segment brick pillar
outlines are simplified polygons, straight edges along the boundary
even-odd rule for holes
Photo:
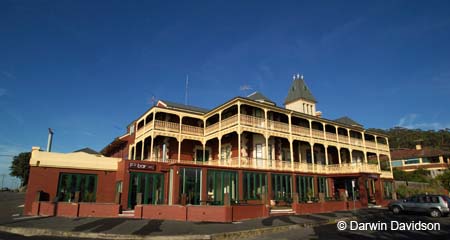
[[[314,196],[312,197],[317,198],[319,197],[318,192],[319,194],[318,190],[319,191],[317,178],[316,174],[314,177],[313,175],[313,180],[314,192]]]
[[[243,185],[244,181],[244,175],[242,170],[238,170],[238,193],[239,199],[236,200],[241,200],[245,198],[244,195],[244,183]]]
[[[207,199],[207,168],[202,168],[202,177],[201,175],[202,179],[201,188],[202,189],[201,196],[201,201],[206,201]]]
[[[378,178],[375,182],[375,196],[376,204],[378,205],[382,205],[383,203],[383,183],[381,179],[382,178]]]
[[[273,198],[272,186],[272,182],[271,173],[267,173],[267,184],[268,188],[267,193],[267,201],[269,204],[270,206],[270,200],[274,199]]]
[[[368,205],[368,199],[367,192],[365,186],[365,180],[367,180],[367,176],[366,175],[362,175],[358,178],[359,190],[360,202],[362,207],[367,207]]]
[[[179,194],[178,193],[180,192],[179,179],[179,174],[180,174],[179,170],[179,166],[173,166],[173,176],[171,180],[173,183],[172,188],[172,192],[167,194],[172,194],[172,204],[177,205],[175,204],[180,204]],[[166,182],[168,183],[170,182]],[[166,184],[168,185],[170,184]]]

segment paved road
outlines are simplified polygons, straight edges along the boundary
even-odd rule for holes
[[[0,192],[0,224],[10,222],[15,218],[20,217],[22,216],[25,193],[9,192]]]
[[[437,240],[440,239],[450,239],[450,217],[434,218],[422,215],[405,214],[399,215],[394,215],[387,211],[386,214],[375,216],[360,216],[356,221],[360,223],[387,223],[388,231],[383,230],[375,231],[367,230],[363,231],[353,230],[347,230],[341,231],[337,230],[337,224],[332,224],[324,225],[312,228],[304,228],[287,232],[272,234],[251,238],[252,239],[264,240],[281,239],[291,240],[298,239],[411,239],[418,239],[422,240],[429,239]],[[440,223],[440,231],[395,231],[389,230],[391,225],[391,221],[395,221],[401,223],[410,223],[414,221],[416,223],[420,221],[423,223]],[[347,227],[349,226],[349,222],[347,222]]]

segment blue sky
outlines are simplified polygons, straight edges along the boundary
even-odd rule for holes
[[[152,97],[184,103],[185,79],[189,74],[189,104],[209,108],[214,107],[235,96],[250,93],[241,91],[239,87],[247,85],[282,105],[294,73],[301,73],[318,101],[318,108],[325,118],[333,119],[346,115],[367,127],[386,128],[397,126],[428,129],[450,128],[450,28],[449,1],[247,1],[179,1],[39,1],[2,0],[0,4],[0,155],[14,155],[22,151],[29,151],[32,146],[46,146],[48,126],[55,130],[53,151],[67,152],[86,147],[100,150],[116,136],[123,134],[127,125],[151,106]],[[10,157],[0,156],[0,174],[8,172]]]

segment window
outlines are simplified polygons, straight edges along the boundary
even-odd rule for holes
[[[257,199],[261,199],[261,195],[267,192],[267,178],[266,174],[262,173],[250,172],[244,172],[243,186],[244,188],[244,199],[248,200]]]
[[[58,190],[58,201],[73,202],[95,202],[96,198],[97,180],[97,175],[89,174],[60,173],[59,179]]]
[[[179,194],[180,199],[181,201],[183,195],[187,196],[186,197],[186,204],[199,205],[200,203],[200,197],[201,169],[195,168],[180,168],[179,173],[179,187],[180,185]]]
[[[318,187],[318,193],[324,193],[326,198],[327,196],[328,198],[328,187],[327,178],[325,177],[317,177]]]
[[[224,196],[228,193],[230,202],[234,202],[238,200],[238,192],[237,188],[238,184],[237,185],[238,177],[237,172],[233,171],[229,171],[207,170],[207,192],[208,196],[207,203],[213,205],[223,205],[225,200]]]
[[[274,195],[274,199],[277,200],[291,201],[292,199],[291,177],[291,175],[281,174],[272,174],[272,191]]]
[[[314,178],[311,176],[297,176],[297,187],[299,195],[299,200],[303,202],[314,200],[313,199],[315,195],[314,192]]]
[[[421,161],[417,158],[413,158],[415,159],[409,159],[405,160],[405,165],[412,164],[419,164],[420,162]]]
[[[262,159],[263,157],[262,148],[262,144],[256,144],[255,147],[256,152],[255,157],[257,159]]]

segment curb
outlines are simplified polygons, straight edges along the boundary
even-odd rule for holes
[[[63,237],[81,238],[104,239],[129,240],[186,240],[208,240],[212,239],[210,235],[186,235],[164,236],[153,236],[131,235],[116,234],[98,233],[92,233],[80,232],[66,231],[68,232],[48,229],[31,228],[17,227],[12,227],[0,226],[0,231],[16,234],[24,236],[40,236]]]
[[[281,226],[261,228],[251,230],[247,230],[232,232],[220,233],[211,235],[211,239],[215,240],[236,239],[243,239],[251,237],[255,237],[266,234],[278,233],[293,230],[304,228],[311,228],[324,225],[337,223],[339,221],[347,221],[357,219],[356,215],[351,217],[346,217],[327,220],[315,223],[308,223],[294,224]]]
[[[134,235],[99,233],[84,232],[62,231],[47,229],[33,228],[0,226],[0,231],[26,236],[43,236],[62,237],[107,239],[126,240],[195,240],[193,239],[206,240],[243,239],[252,237],[256,237],[265,234],[279,233],[291,230],[296,230],[302,228],[311,228],[329,224],[334,224],[340,221],[345,221],[354,220],[358,218],[357,216],[350,216],[348,217],[344,217],[331,219],[312,223],[303,223],[261,228],[231,232],[227,232],[208,235],[209,234],[199,235],[172,235],[156,236]],[[380,213],[376,214],[371,214],[372,216],[381,215],[384,213]]]

